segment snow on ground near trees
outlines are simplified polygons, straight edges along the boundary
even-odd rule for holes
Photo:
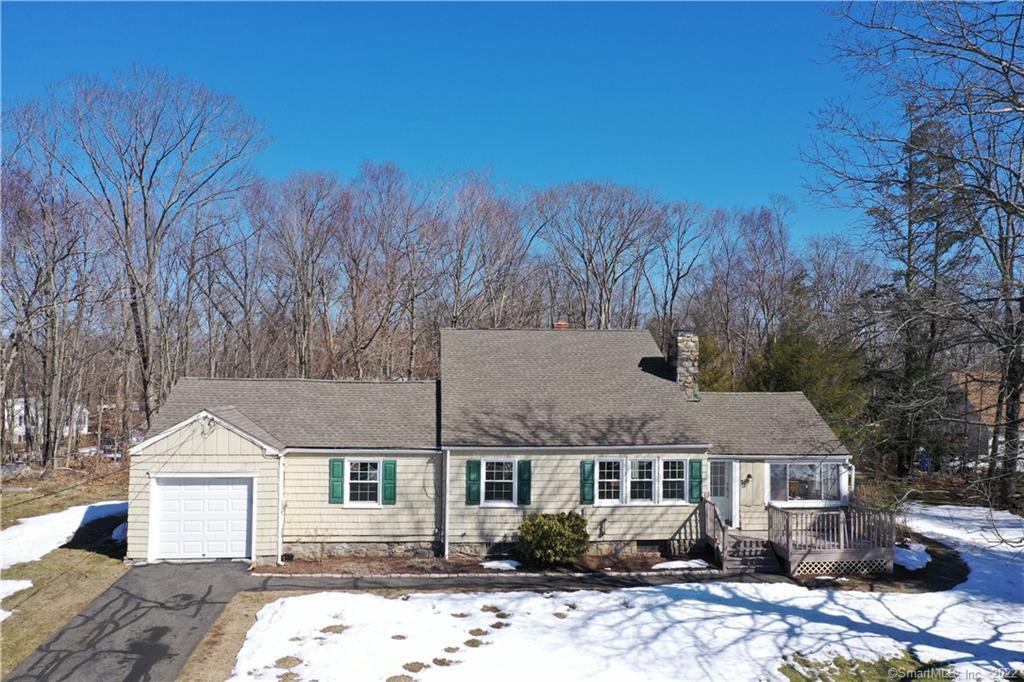
[[[784,679],[778,671],[785,654],[797,654],[818,660],[840,657],[867,660],[899,656],[906,647],[925,661],[953,661],[959,671],[1016,667],[1024,671],[1024,561],[1012,547],[998,543],[993,525],[1004,538],[1024,540],[1024,519],[998,512],[989,523],[982,508],[914,506],[907,517],[910,528],[959,549],[971,570],[967,581],[950,591],[922,594],[879,593],[806,589],[789,583],[696,583],[609,591],[551,592],[425,593],[394,599],[371,594],[330,592],[280,599],[262,608],[238,656],[233,679],[275,680],[284,670],[273,666],[280,657],[294,656],[302,662],[289,669],[301,678],[379,680],[404,673],[403,664],[423,663],[431,666],[415,673],[416,680],[431,681],[551,679],[552,674],[573,679],[616,680],[712,679],[717,680]]]
[[[912,571],[924,568],[930,562],[931,557],[923,544],[912,543],[908,548],[898,547],[894,547],[894,563]]]
[[[39,560],[46,554],[66,543],[79,527],[98,519],[111,516],[127,514],[127,501],[110,501],[71,507],[59,512],[21,519],[18,523],[0,532],[0,571],[21,563]],[[32,586],[31,580],[0,580],[0,599]],[[0,622],[11,614],[7,611],[0,611]]]

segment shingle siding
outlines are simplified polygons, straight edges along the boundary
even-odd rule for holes
[[[263,448],[219,425],[205,432],[202,424],[197,421],[172,433],[130,456],[128,496],[129,502],[127,560],[147,561],[150,524],[150,495],[151,477],[184,473],[256,473],[255,550],[256,557],[277,558],[278,473],[276,457],[265,457]]]
[[[371,508],[347,506],[328,502],[329,460],[346,456],[344,454],[287,453],[285,457],[284,487],[285,497],[284,543],[311,542],[430,542],[435,540],[440,523],[440,455],[381,455],[381,459],[396,460],[396,504]]]

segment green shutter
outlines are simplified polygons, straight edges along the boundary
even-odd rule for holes
[[[517,496],[519,505],[531,505],[531,482],[532,466],[530,460],[519,460],[517,464],[517,471],[518,485]]]
[[[594,504],[594,487],[595,465],[594,460],[584,460],[580,462],[580,504],[586,505],[590,505]]]
[[[344,503],[345,468],[345,459],[331,459],[329,462],[329,503],[340,504]]]
[[[382,505],[396,505],[396,468],[397,470],[396,460],[384,460],[382,463],[383,472],[382,473]]]
[[[689,462],[690,475],[689,494],[689,502],[694,503],[700,503],[702,496],[702,461],[698,459],[691,459]]]
[[[481,465],[480,460],[466,460],[466,505],[480,505],[480,487]]]

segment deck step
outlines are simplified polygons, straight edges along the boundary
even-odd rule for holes
[[[727,545],[723,563],[723,569],[734,571],[757,573],[783,573],[782,567],[769,541],[760,537],[740,536],[731,536]]]

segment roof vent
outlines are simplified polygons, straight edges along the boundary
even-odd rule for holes
[[[569,322],[565,320],[559,320],[554,323],[553,329],[558,330],[567,330],[571,328]]]

